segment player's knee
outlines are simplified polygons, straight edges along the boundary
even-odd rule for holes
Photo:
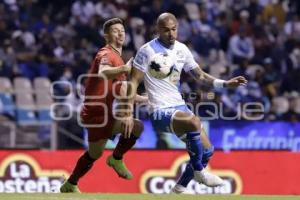
[[[190,131],[199,131],[200,133],[201,129],[201,125],[200,120],[198,117],[194,117],[190,120],[189,125],[189,126],[192,130]]]
[[[140,136],[142,133],[144,129],[144,127],[143,123],[139,120],[135,120],[134,128],[133,133],[136,137],[140,137]]]

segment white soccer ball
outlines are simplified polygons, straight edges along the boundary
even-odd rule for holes
[[[174,63],[171,57],[166,53],[157,53],[150,58],[150,62],[148,68],[148,70],[151,75],[152,76],[158,79],[163,79],[169,76],[172,72],[174,67]]]

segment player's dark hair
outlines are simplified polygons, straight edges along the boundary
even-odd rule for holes
[[[121,24],[124,25],[123,19],[122,21],[120,18],[113,18],[111,19],[110,19],[106,21],[105,22],[103,25],[103,31],[104,33],[108,33],[109,32],[109,28],[113,25],[117,24]]]

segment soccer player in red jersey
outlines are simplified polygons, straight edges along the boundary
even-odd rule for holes
[[[82,125],[88,129],[88,139],[89,145],[88,150],[79,158],[71,175],[64,183],[59,190],[64,193],[69,192],[80,192],[77,185],[79,179],[85,175],[91,168],[96,160],[101,157],[108,139],[114,135],[122,132],[121,123],[115,118],[113,108],[120,97],[125,96],[126,88],[126,78],[131,69],[131,58],[125,65],[121,57],[122,49],[125,38],[125,32],[123,22],[120,18],[114,18],[105,22],[103,26],[104,35],[107,45],[98,51],[87,75],[87,79],[85,83],[85,100],[80,115]],[[141,121],[135,119],[132,134],[128,139],[121,135],[118,143],[112,155],[108,156],[106,163],[115,170],[118,175],[125,179],[132,179],[132,174],[126,167],[122,159],[124,154],[133,146],[143,130],[143,125]],[[136,101],[146,102],[148,98],[136,95]]]

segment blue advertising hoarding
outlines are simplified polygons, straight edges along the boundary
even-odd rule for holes
[[[225,121],[215,121],[210,123],[209,128],[209,134],[211,141],[215,147],[215,148],[225,150],[223,151],[240,150],[281,150],[300,151],[300,123],[278,122],[258,122],[244,121],[246,122],[238,121],[233,122]]]
[[[264,122],[242,121],[211,121],[207,122],[204,122],[204,127],[209,135],[211,142],[217,150],[222,150],[226,152],[234,150],[286,150],[295,152],[300,151],[300,123],[278,122]],[[185,149],[185,144],[172,133],[164,133],[156,134],[149,120],[145,120],[144,123],[145,130],[137,142],[135,146],[136,149],[158,149],[158,140],[163,140],[166,144],[167,148],[172,149]],[[108,143],[107,148],[114,148],[118,140],[118,136],[115,140]]]

